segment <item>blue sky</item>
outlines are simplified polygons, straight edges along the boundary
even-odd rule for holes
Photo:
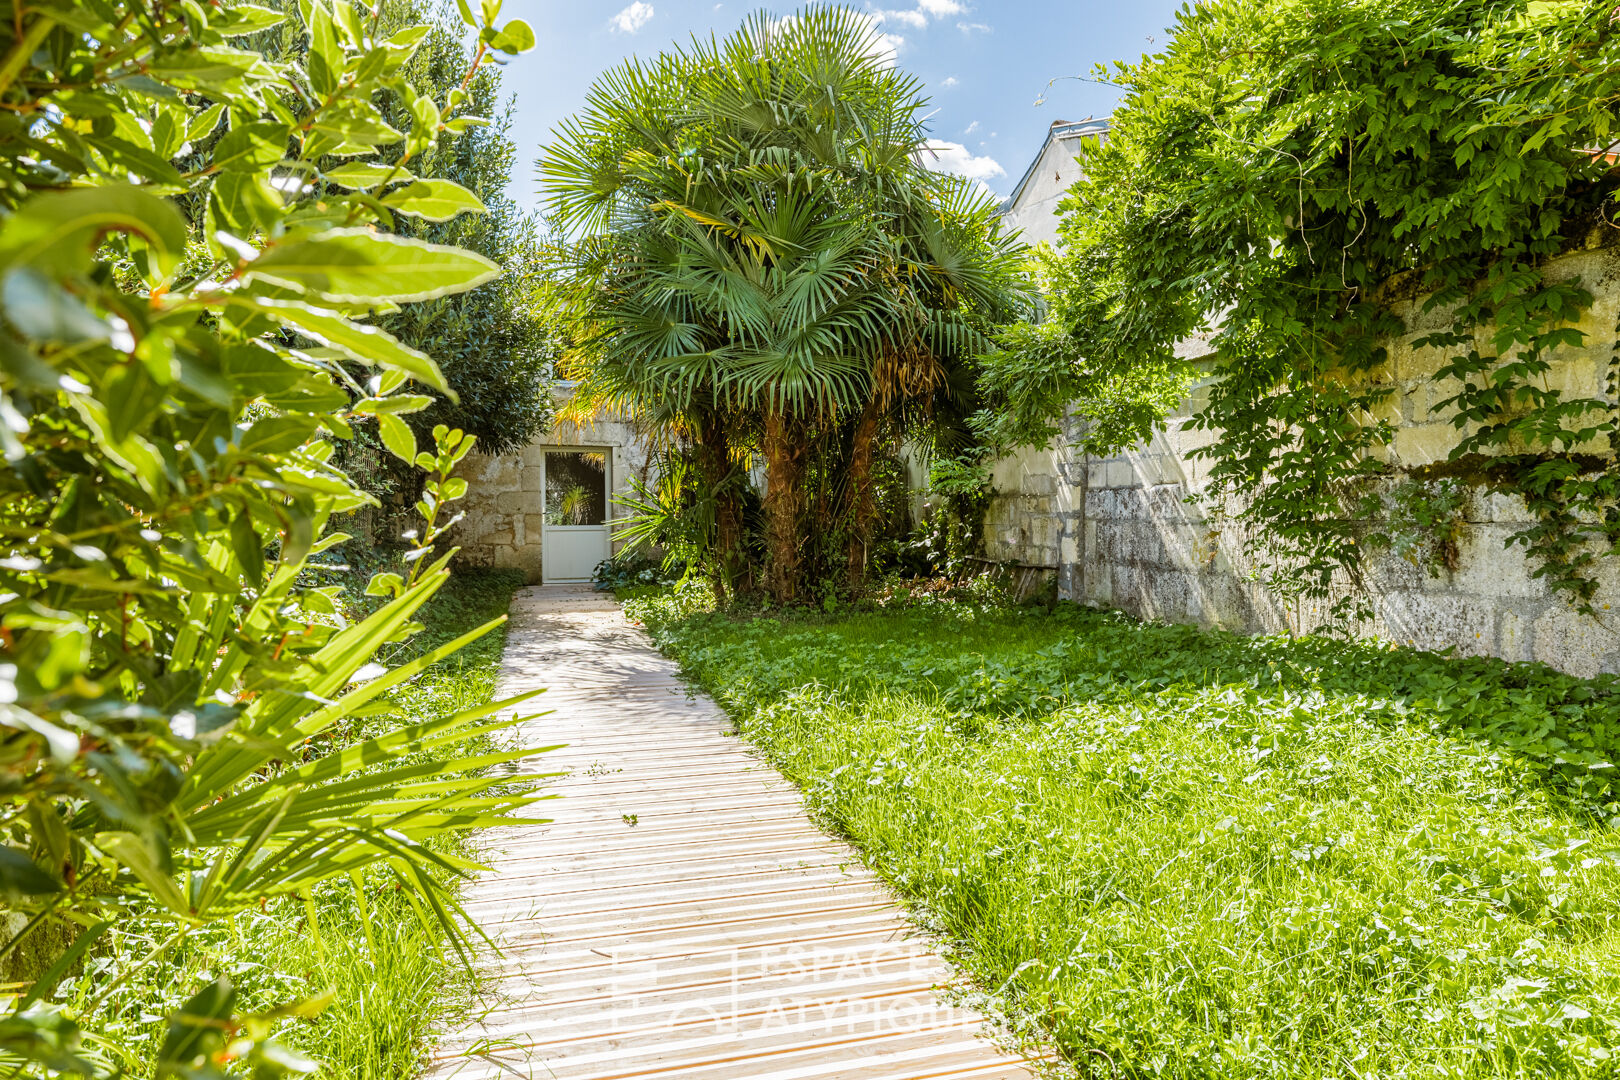
[[[1063,77],[1089,74],[1094,62],[1136,57],[1161,46],[1179,0],[1000,0],[888,0],[852,5],[868,12],[899,65],[924,81],[934,114],[930,122],[940,165],[979,179],[999,195],[1010,192],[1039,148],[1050,122],[1108,115],[1118,98],[1115,89]],[[760,3],[710,0],[506,0],[501,17],[526,19],[537,33],[537,49],[514,60],[505,71],[504,86],[517,100],[514,134],[520,158],[510,191],[523,207],[536,208],[540,198],[532,164],[554,126],[581,106],[587,87],[600,72],[631,55],[651,56],[694,33],[730,32]],[[763,5],[775,13],[787,13],[800,5],[791,2]]]

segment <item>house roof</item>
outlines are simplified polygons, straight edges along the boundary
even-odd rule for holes
[[[1055,141],[1067,141],[1105,133],[1110,129],[1110,118],[1089,119],[1076,122],[1057,120],[1050,125],[1046,137],[1038,151],[1033,157],[1020,180],[1002,206],[1003,214],[1015,207],[1050,145]]]

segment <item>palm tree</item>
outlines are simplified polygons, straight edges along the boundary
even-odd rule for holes
[[[574,239],[571,275],[580,315],[590,329],[580,376],[596,393],[659,416],[692,438],[709,484],[732,483],[739,442],[756,446],[767,462],[765,590],[781,603],[800,596],[805,507],[804,469],[820,440],[841,438],[849,579],[858,585],[873,517],[871,450],[884,427],[913,427],[952,374],[989,346],[984,329],[1015,316],[1022,300],[1019,245],[998,232],[992,201],[962,180],[928,171],[919,159],[926,142],[919,83],[876,57],[869,21],[847,8],[813,8],[780,20],[758,13],[724,41],[697,41],[646,64],[633,60],[599,79],[581,113],[563,125],[540,166],[551,188],[550,210]],[[723,544],[738,533],[728,509],[718,512]]]

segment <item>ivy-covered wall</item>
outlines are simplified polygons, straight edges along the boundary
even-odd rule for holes
[[[1532,574],[1521,548],[1505,548],[1506,538],[1530,525],[1532,516],[1518,496],[1482,493],[1470,484],[1470,464],[1446,461],[1461,435],[1449,422],[1432,420],[1434,404],[1455,392],[1450,383],[1433,380],[1440,352],[1418,353],[1407,341],[1448,323],[1442,312],[1422,313],[1420,296],[1399,305],[1410,333],[1391,345],[1389,363],[1372,375],[1397,387],[1386,406],[1398,430],[1384,453],[1394,472],[1379,484],[1388,518],[1366,523],[1369,538],[1387,534],[1394,542],[1367,557],[1365,588],[1375,614],[1358,632],[1421,647],[1544,662],[1578,675],[1620,671],[1620,558],[1599,560],[1595,618],[1579,615]],[[1216,435],[1187,426],[1208,390],[1196,386],[1185,405],[1152,440],[1114,458],[1085,459],[1067,447],[1073,428],[1051,446],[1000,460],[991,477],[996,494],[985,524],[987,555],[997,559],[1056,568],[1061,596],[1154,619],[1195,622],[1248,632],[1301,631],[1320,625],[1325,613],[1307,600],[1297,606],[1256,561],[1238,526],[1204,500],[1209,466],[1189,455]],[[1573,394],[1602,396],[1620,322],[1620,252],[1599,232],[1585,249],[1559,258],[1550,269],[1555,276],[1578,276],[1597,299],[1578,324],[1587,335],[1584,347],[1558,352],[1549,381]],[[1584,448],[1599,456],[1612,453],[1605,444]]]

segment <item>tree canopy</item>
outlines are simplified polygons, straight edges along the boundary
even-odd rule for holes
[[[589,400],[630,410],[690,452],[698,468],[672,471],[704,485],[696,499],[713,507],[713,564],[722,583],[745,590],[754,579],[739,499],[740,460],[757,451],[766,461],[764,582],[778,602],[799,599],[841,543],[841,577],[856,586],[864,571],[873,512],[871,461],[879,441],[922,436],[971,406],[971,359],[988,345],[987,330],[1016,316],[1024,303],[1020,246],[1000,232],[993,198],[965,180],[929,171],[922,164],[924,102],[917,81],[880,60],[868,20],[847,9],[819,6],[782,19],[753,15],[733,34],[623,65],[603,75],[541,160],[553,215],[572,240],[569,276],[575,313],[588,329],[573,368]],[[826,494],[811,511],[810,491]]]
[[[445,137],[417,158],[412,171],[424,181],[449,180],[472,192],[483,206],[479,213],[426,213],[395,222],[401,233],[477,252],[502,267],[499,277],[470,291],[411,305],[385,317],[380,324],[401,340],[436,358],[457,400],[439,399],[409,421],[421,437],[441,422],[476,437],[483,453],[499,453],[524,446],[551,421],[551,402],[543,387],[557,355],[554,325],[547,315],[541,231],[535,216],[523,213],[508,193],[519,151],[510,136],[513,100],[502,100],[502,71],[486,62],[465,86],[464,111],[489,121]],[[384,5],[384,16],[399,25],[428,23],[432,28],[401,73],[421,94],[440,101],[463,84],[473,52],[481,45],[462,21],[419,0]],[[392,123],[403,123],[402,100],[386,99],[383,110]],[[397,149],[383,155],[385,161],[400,153]]]

